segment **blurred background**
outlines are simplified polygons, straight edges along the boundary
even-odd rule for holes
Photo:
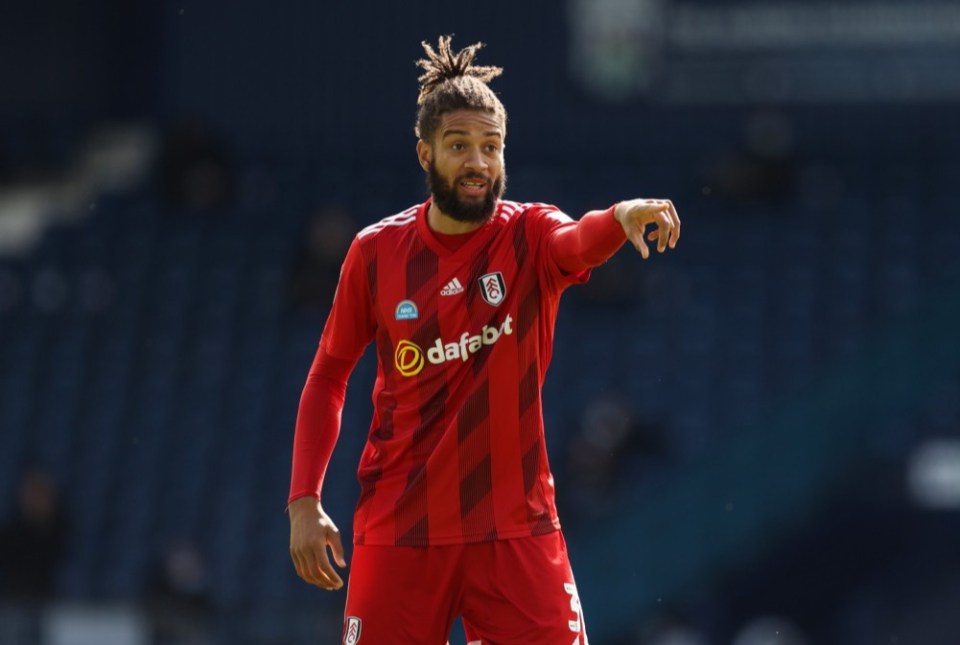
[[[685,225],[677,250],[646,262],[625,249],[564,298],[544,405],[559,502],[592,642],[598,645],[935,645],[960,643],[960,176],[960,3],[934,0],[571,0],[487,3],[206,0],[171,2],[2,2],[0,29],[0,645],[293,645],[337,642],[345,594],[327,594],[298,581],[288,557],[287,491],[295,413],[347,245],[357,229],[424,199],[413,133],[420,41],[453,32],[456,48],[483,39],[479,63],[506,67],[493,85],[509,110],[509,199],[555,203],[574,216],[634,195],[673,198]],[[358,489],[354,473],[368,426],[375,358],[368,352],[352,377],[340,442],[327,478],[325,505],[348,536]]]

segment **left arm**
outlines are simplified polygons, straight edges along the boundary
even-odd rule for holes
[[[680,236],[680,220],[672,203],[668,200],[635,199],[621,202],[606,210],[588,212],[580,220],[558,228],[551,233],[546,246],[552,258],[565,273],[576,273],[599,265],[608,260],[628,238],[646,260],[649,256],[649,250],[644,239],[645,228],[651,223],[657,227],[645,237],[650,241],[657,241],[658,252],[664,252],[667,247],[674,248]]]

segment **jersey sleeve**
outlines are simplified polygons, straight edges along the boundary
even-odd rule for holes
[[[288,503],[303,496],[312,496],[319,499],[325,473],[340,431],[341,418],[348,378],[367,344],[371,341],[375,332],[372,303],[365,275],[365,265],[359,243],[355,240],[349,249],[341,270],[340,278],[332,307],[301,396],[295,428],[291,480]]]
[[[591,269],[609,259],[622,245],[626,238],[621,227],[613,217],[612,208],[602,211],[590,211],[577,222],[553,206],[537,205],[528,214],[529,225],[533,238],[537,240],[542,274],[548,282],[559,291],[570,285],[586,282],[589,278]]]
[[[330,356],[356,361],[374,337],[376,325],[372,296],[368,287],[366,272],[366,265],[359,239],[355,238],[348,250],[341,272],[332,307],[326,322],[321,339],[321,345]]]
[[[627,238],[623,228],[614,216],[614,206],[607,209],[591,211],[583,215],[580,220],[554,229],[549,233],[547,243],[549,255],[557,264],[564,273],[574,273],[603,264],[622,246]]]
[[[355,365],[355,361],[334,358],[327,354],[321,344],[317,351],[301,395],[296,422],[290,487],[287,504],[306,495],[320,499],[325,473],[339,434],[348,378]]]

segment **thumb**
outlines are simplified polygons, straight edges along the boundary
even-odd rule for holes
[[[633,220],[623,220],[621,224],[626,237],[645,260],[649,255],[649,251],[644,239],[644,227]]]
[[[649,257],[649,250],[644,240],[644,235],[643,226],[635,225],[629,233],[628,237],[635,247],[640,253],[644,260]]]
[[[330,542],[331,551],[337,564],[342,568],[347,567],[340,535],[341,534],[337,533],[331,537]]]

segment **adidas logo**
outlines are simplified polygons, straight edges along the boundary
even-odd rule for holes
[[[458,278],[454,278],[441,289],[440,296],[450,296],[462,293],[464,290]]]

